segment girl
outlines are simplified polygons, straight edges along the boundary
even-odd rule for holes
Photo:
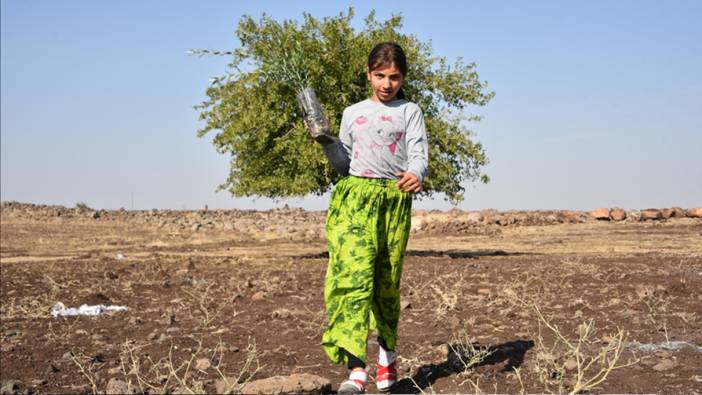
[[[377,363],[376,384],[378,391],[388,391],[397,379],[395,346],[400,309],[399,289],[403,257],[410,230],[412,194],[421,191],[422,181],[427,172],[428,148],[422,111],[417,105],[406,100],[402,88],[407,72],[405,53],[399,45],[390,42],[378,44],[370,53],[367,66],[367,76],[373,93],[370,98],[346,108],[343,113],[339,137],[322,146],[332,165],[345,177],[338,182],[333,191],[327,217],[326,228],[329,256],[324,295],[328,318],[328,326],[323,336],[322,346],[333,363],[346,363],[350,371],[350,377],[339,386],[338,394],[364,393],[367,381],[366,364],[366,350],[369,329],[378,333],[379,357]]]

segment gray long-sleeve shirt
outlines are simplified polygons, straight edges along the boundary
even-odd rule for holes
[[[426,177],[428,164],[428,144],[422,111],[416,104],[405,100],[395,100],[388,103],[378,102],[368,99],[346,108],[343,113],[339,135],[341,147],[324,147],[328,157],[332,151],[343,151],[350,159],[349,174],[361,177],[395,179],[397,172],[409,171],[417,176],[420,182]]]

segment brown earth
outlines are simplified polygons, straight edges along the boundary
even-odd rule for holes
[[[313,374],[330,380],[334,391],[345,376],[345,367],[331,365],[318,345],[325,323],[322,295],[327,258],[323,232],[324,213],[289,209],[266,211],[103,211],[13,203],[2,204],[0,243],[0,379],[3,391],[23,393],[76,393],[132,390],[139,392],[238,392],[250,381],[280,375]],[[398,393],[494,392],[498,393],[582,391],[596,393],[702,393],[702,219],[675,217],[644,221],[633,212],[622,222],[598,221],[585,212],[463,212],[415,211],[402,284],[403,311],[399,331],[400,377]],[[72,308],[84,304],[126,305],[130,310],[93,317],[50,317],[49,308],[59,301]],[[369,355],[373,362],[378,345],[371,336]]]

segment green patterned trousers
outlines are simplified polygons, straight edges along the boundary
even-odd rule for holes
[[[365,362],[368,334],[371,329],[384,339],[389,349],[395,349],[400,311],[400,297],[399,290],[404,253],[410,232],[412,194],[400,191],[395,185],[397,180],[363,178],[350,176],[342,179],[334,188],[327,216],[326,229],[329,257],[324,293],[328,322],[328,326],[322,338],[322,346],[333,363],[347,363],[348,359],[345,350]]]

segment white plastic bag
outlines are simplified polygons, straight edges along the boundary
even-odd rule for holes
[[[86,305],[84,304],[77,308],[67,308],[62,302],[58,302],[50,308],[50,313],[53,317],[62,316],[77,316],[81,315],[88,316],[96,316],[106,312],[117,311],[125,311],[129,309],[125,306],[120,306],[112,305],[108,306],[102,305]]]

